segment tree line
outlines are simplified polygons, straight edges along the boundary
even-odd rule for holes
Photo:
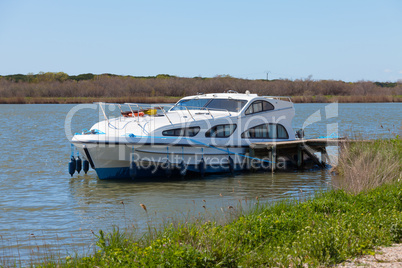
[[[378,82],[365,81],[349,82],[334,80],[321,80],[303,79],[289,80],[285,79],[275,80],[254,80],[235,78],[227,75],[210,78],[197,77],[191,78],[178,77],[165,74],[155,76],[143,77],[125,76],[110,74],[97,75],[90,73],[71,76],[65,73],[42,72],[37,74],[19,74],[0,76],[0,98],[77,98],[81,97],[92,98],[141,97],[160,97],[164,96],[179,97],[204,93],[223,92],[231,89],[240,92],[248,91],[262,95],[285,96],[295,96],[309,98],[313,97],[318,100],[324,96],[364,96],[381,99],[385,96],[397,96],[390,101],[402,101],[402,83]]]

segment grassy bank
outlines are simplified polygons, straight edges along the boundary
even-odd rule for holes
[[[327,265],[341,262],[352,256],[371,253],[375,246],[401,242],[402,236],[402,183],[397,183],[383,186],[365,193],[354,195],[348,194],[343,191],[333,191],[322,194],[311,200],[301,203],[290,201],[279,203],[272,206],[260,204],[251,212],[241,216],[232,222],[222,226],[212,222],[199,222],[188,224],[171,225],[151,237],[133,241],[128,234],[116,231],[108,234],[100,233],[98,243],[100,251],[92,256],[81,258],[68,258],[60,264],[67,267],[107,267],[111,266],[154,267],[158,265],[169,267],[229,267],[242,266],[247,267],[270,266],[298,266],[304,264],[315,265]]]
[[[170,96],[142,97],[129,96],[127,97],[12,97],[4,98],[0,97],[0,104],[70,104],[89,103],[98,102],[121,103],[176,103],[181,97]],[[389,95],[374,96],[370,95],[366,96],[295,96],[291,97],[293,103],[329,103],[333,102],[346,103],[369,103],[392,102],[402,102],[402,96],[396,95],[395,96]]]
[[[376,246],[402,242],[402,196],[401,167],[393,168],[394,162],[388,162],[392,158],[401,163],[402,142],[398,139],[368,143],[356,143],[342,150],[338,170],[345,180],[353,175],[358,176],[359,159],[364,155],[371,155],[364,160],[370,164],[382,154],[390,158],[381,158],[383,168],[390,167],[386,173],[378,166],[370,171],[378,176],[371,177],[361,173],[361,180],[379,180],[374,184],[352,191],[346,187],[347,181],[338,182],[337,188],[331,191],[317,194],[314,198],[305,201],[289,200],[273,204],[262,204],[257,201],[247,213],[231,207],[227,208],[226,213],[235,217],[223,225],[203,219],[190,223],[186,222],[167,225],[163,230],[151,232],[139,239],[134,238],[128,233],[116,230],[110,233],[99,232],[97,244],[100,250],[92,256],[82,257],[68,257],[56,263],[45,263],[44,266],[52,267],[58,265],[66,267],[108,267],[112,266],[127,267],[230,267],[240,266],[247,267],[273,266],[278,267],[300,267],[304,264],[311,266],[329,265],[341,262],[353,256],[372,253]],[[354,169],[355,174],[345,172],[350,168]]]

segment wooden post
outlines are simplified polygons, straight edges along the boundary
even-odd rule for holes
[[[247,161],[248,167],[248,169],[252,172],[256,171],[255,170],[253,166],[255,154],[255,150],[251,148],[250,148],[249,152],[249,156],[253,158],[249,158],[248,159],[248,163]]]
[[[303,146],[299,145],[297,147],[297,165],[298,169],[300,169],[302,165],[303,161],[303,154],[302,147]]]
[[[330,159],[325,147],[324,147],[321,149],[321,153],[322,159],[321,159],[324,165],[330,165]]]
[[[311,152],[307,149],[304,150],[304,151],[310,158],[314,163],[323,168],[325,168],[325,163],[321,162],[315,154]],[[302,149],[304,149],[303,146]]]
[[[321,162],[324,166],[326,163],[326,157],[324,153],[325,148],[321,147],[320,146],[319,151],[321,156],[320,159]]]
[[[271,148],[271,172],[274,173],[274,171],[276,163],[276,145],[274,144]]]
[[[252,150],[254,149],[249,148],[248,152],[244,155],[248,156],[245,158],[246,164],[246,169],[249,171],[251,168],[251,161],[250,157],[252,154]]]

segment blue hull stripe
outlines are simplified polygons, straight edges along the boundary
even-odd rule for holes
[[[119,168],[97,168],[95,169],[98,176],[100,180],[121,179],[130,179],[130,167],[121,167]],[[148,168],[138,168],[135,179],[141,179],[153,177],[156,178],[166,178],[166,171],[160,168],[155,169],[153,166]],[[226,173],[230,172],[229,167],[211,166],[206,166],[205,173],[221,173],[226,172]],[[194,165],[188,165],[187,168],[188,172],[199,173],[198,167]],[[172,170],[172,177],[180,176],[178,168],[177,169]],[[235,166],[234,169],[236,171],[240,171],[242,170],[241,166]]]

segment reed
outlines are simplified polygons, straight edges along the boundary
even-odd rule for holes
[[[145,96],[141,97],[131,96],[125,97],[0,97],[0,104],[70,104],[89,103],[98,102],[121,103],[175,103],[182,97],[166,96],[161,96],[149,97]],[[328,103],[332,102],[347,103],[369,103],[392,102],[402,102],[402,96],[394,96],[390,95],[378,96],[327,96],[320,95],[316,96],[295,96],[291,97],[293,103]]]
[[[70,77],[66,74],[44,73],[32,76],[16,75],[0,77],[0,103],[77,103],[97,101],[113,98],[122,102],[140,102],[139,98],[146,98],[144,102],[171,102],[170,97],[178,98],[199,93],[212,93],[233,90],[240,92],[250,91],[259,95],[282,96],[294,96],[295,102],[331,102],[335,100],[342,102],[402,102],[402,83],[384,83],[365,81],[360,81],[352,83],[347,83],[343,81],[302,79],[292,80],[283,79],[270,81],[241,79],[228,76],[217,76],[213,78],[204,78],[200,77],[188,78],[165,75],[159,75],[155,77],[142,77],[120,76],[107,74],[99,75],[87,74],[78,79],[78,77]],[[151,98],[160,98],[155,101]]]
[[[350,193],[355,194],[375,188],[381,185],[395,182],[402,179],[402,142],[401,138],[397,137],[395,139],[368,141],[358,140],[355,142],[344,145],[341,149],[338,161],[338,165],[334,170],[340,175],[333,181],[334,187],[342,189]]]
[[[89,103],[98,102],[121,103],[174,103],[178,101],[180,97],[60,97],[56,98],[48,97],[11,97],[9,98],[0,98],[0,104],[70,104]]]

